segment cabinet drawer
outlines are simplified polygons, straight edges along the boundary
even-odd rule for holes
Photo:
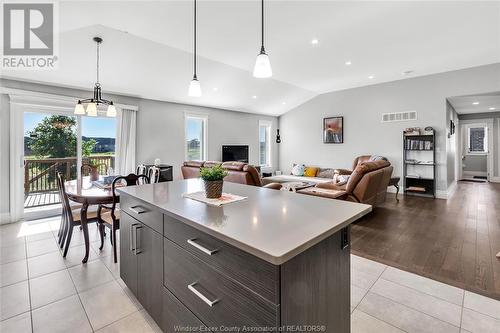
[[[164,215],[164,236],[207,264],[244,285],[268,300],[275,304],[279,304],[279,267],[247,253],[213,237],[167,215]]]
[[[191,332],[210,332],[202,322],[192,313],[171,293],[165,288],[163,288],[163,312],[161,326],[162,330],[167,333],[180,332],[178,331]],[[195,327],[198,330],[194,330]]]
[[[164,285],[205,324],[210,327],[229,326],[277,327],[278,323],[279,307],[221,274],[169,240],[164,239]]]
[[[148,204],[127,195],[121,193],[120,198],[120,206],[121,210],[161,234],[163,234],[163,214],[156,208]]]

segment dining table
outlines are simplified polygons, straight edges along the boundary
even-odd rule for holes
[[[113,203],[113,196],[111,186],[106,186],[96,185],[96,182],[90,180],[90,177],[83,177],[80,179],[76,179],[65,182],[66,193],[69,200],[81,204],[81,224],[85,245],[85,255],[81,263],[86,263],[88,260],[90,248],[88,225],[87,213],[89,206]],[[104,180],[100,176],[99,181]]]

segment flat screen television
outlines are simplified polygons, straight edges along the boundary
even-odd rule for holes
[[[222,160],[223,162],[230,161],[237,161],[241,162],[248,163],[249,155],[249,146],[247,145],[223,145],[222,148]]]

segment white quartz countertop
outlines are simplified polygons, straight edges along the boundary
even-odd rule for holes
[[[183,194],[203,190],[203,182],[198,179],[191,179],[129,187],[117,189],[120,193],[134,197],[159,208],[163,212],[178,219],[191,226],[271,263],[279,265],[290,259],[355,221],[372,210],[372,206],[368,205],[311,196],[226,182],[224,184],[224,192],[247,197],[247,199],[217,207],[182,197]]]

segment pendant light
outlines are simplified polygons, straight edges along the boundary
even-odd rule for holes
[[[79,99],[75,107],[74,114],[79,115],[97,116],[97,109],[100,104],[108,105],[106,116],[111,117],[116,117],[116,109],[112,101],[106,100],[102,98],[101,90],[101,86],[99,82],[99,72],[100,50],[100,45],[103,40],[99,37],[94,37],[93,40],[96,44],[97,55],[96,74],[96,82],[93,89],[93,97],[88,99],[80,100]],[[85,112],[84,103],[88,105]]]
[[[193,70],[193,77],[190,83],[188,91],[188,96],[194,97],[198,97],[202,96],[201,85],[197,77],[197,0],[194,0],[194,47]]]
[[[259,54],[257,57],[253,72],[253,76],[257,78],[268,78],[272,76],[272,70],[269,58],[265,51],[264,42],[264,0],[261,0],[261,49]]]

